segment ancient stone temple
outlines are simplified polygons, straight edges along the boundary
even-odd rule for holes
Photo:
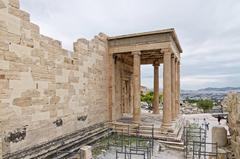
[[[154,69],[154,114],[159,113],[159,80],[159,67],[163,66],[163,89],[164,101],[162,130],[167,131],[171,126],[172,122],[178,117],[179,111],[180,77],[180,54],[182,50],[176,35],[174,29],[168,29],[150,32],[111,37],[101,33],[89,41],[84,39],[78,39],[73,45],[73,51],[69,51],[63,48],[60,41],[41,35],[39,31],[39,27],[31,22],[29,13],[19,9],[19,0],[0,0],[0,121],[0,158],[26,158],[37,157],[42,158],[47,157],[51,158],[58,149],[72,149],[79,146],[81,143],[92,140],[93,134],[102,134],[108,129],[102,125],[109,121],[115,121],[122,117],[123,112],[132,114],[132,123],[141,123],[140,94],[140,65],[151,64]]]
[[[180,54],[182,51],[175,33],[174,29],[168,29],[164,30],[119,36],[113,37],[108,37],[108,50],[110,58],[110,68],[109,72],[110,78],[110,87],[109,94],[112,95],[109,99],[109,114],[110,120],[116,120],[117,117],[113,111],[111,111],[122,107],[122,113],[127,112],[132,112],[133,116],[133,122],[141,122],[140,95],[140,65],[149,64],[153,65],[154,71],[154,97],[153,107],[154,113],[159,113],[159,66],[163,64],[163,86],[164,90],[163,94],[164,98],[163,122],[162,126],[165,128],[170,126],[172,121],[176,118],[179,113],[179,91],[180,79],[179,81],[180,73]],[[124,93],[116,94],[116,93],[121,91],[122,88]]]

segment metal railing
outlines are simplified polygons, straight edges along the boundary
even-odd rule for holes
[[[203,143],[205,142],[206,144],[206,130],[200,127],[194,127],[190,126],[188,127],[184,127],[183,137],[184,143],[184,153],[185,159],[190,158],[192,158],[193,147],[193,143],[194,141],[199,142],[203,142]]]
[[[184,127],[183,139],[184,141],[184,153],[185,159],[190,159],[188,158],[197,159],[206,159],[210,156],[213,158],[217,159],[218,155],[218,147],[217,143],[207,143],[206,141],[207,133],[206,129],[203,128],[197,125],[193,126]]]
[[[216,143],[211,143],[201,142],[193,141],[193,159],[206,159],[210,157],[211,155],[211,159],[217,159],[218,157],[218,144]],[[205,148],[208,147],[207,149]]]
[[[151,159],[152,153],[153,155],[154,139],[154,125],[151,125],[151,129],[150,136],[146,137],[142,136],[140,132],[144,129],[141,129],[141,125],[139,125],[133,128],[129,125],[128,125],[124,128],[118,128],[115,124],[110,130],[109,128],[108,137],[108,148],[113,147],[119,148],[116,151],[116,159],[118,159],[122,156],[125,159],[131,159],[133,155],[134,156],[143,156],[144,159]]]

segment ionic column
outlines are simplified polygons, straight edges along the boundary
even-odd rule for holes
[[[130,98],[130,106],[131,104],[130,109],[130,113],[133,113],[133,99],[134,95],[133,90],[133,80],[131,77],[130,85],[131,83],[130,89],[131,93]]]
[[[175,106],[176,110],[175,108],[176,116],[177,118],[178,115],[178,108],[179,110],[178,106],[179,108],[178,103],[179,97],[179,93],[178,88],[179,90],[178,85],[178,75],[179,77],[178,68],[178,59],[176,59],[175,69],[176,73],[176,77],[175,81],[176,85],[176,93],[175,100],[175,104],[176,108]]]
[[[167,49],[164,53],[163,66],[163,112],[162,129],[163,131],[167,131],[168,130],[164,128],[167,128],[171,126],[171,92],[171,51]]]
[[[140,99],[140,67],[141,59],[140,55],[141,53],[139,50],[138,52],[134,52],[132,53],[133,55],[133,122],[138,123],[140,123],[141,119]]]
[[[178,60],[176,57],[175,70],[176,74],[175,83],[176,88],[175,101],[175,105],[176,119],[178,115],[178,95],[179,97],[178,88]]]
[[[177,83],[176,81],[177,85],[177,98],[176,96],[177,100],[177,116],[180,112],[180,61],[177,61],[177,81],[176,79]]]
[[[176,118],[176,100],[175,102],[176,98],[176,70],[175,61],[175,57],[174,55],[171,59],[171,110],[172,120],[174,121]]]
[[[153,67],[154,65],[154,90],[153,105],[153,114],[159,114],[159,64],[158,62],[154,62]]]

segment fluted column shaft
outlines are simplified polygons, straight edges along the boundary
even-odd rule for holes
[[[177,80],[176,81],[177,85],[176,83],[177,87],[177,98],[176,96],[177,102],[176,101],[177,108],[176,106],[177,111],[176,109],[177,115],[180,113],[180,61],[177,61],[176,66],[177,64],[177,79],[176,77]]]
[[[174,55],[171,59],[171,108],[172,120],[174,121],[176,118],[176,100],[175,102],[176,98],[176,68],[175,61],[175,57]]]
[[[163,67],[163,113],[162,128],[170,127],[171,125],[172,114],[171,113],[171,52],[170,50],[166,50],[165,52],[164,50]],[[164,128],[163,130],[165,130]]]
[[[140,72],[141,56],[140,58],[141,52],[132,52],[133,56],[133,122],[138,123],[140,123],[141,119],[140,99]]]
[[[160,63],[156,62],[153,64],[154,68],[154,90],[153,105],[153,113],[155,114],[159,114],[159,64]]]

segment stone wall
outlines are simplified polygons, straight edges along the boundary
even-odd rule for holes
[[[82,39],[77,40],[74,44],[74,51],[71,52],[62,48],[61,42],[40,34],[38,26],[30,22],[30,17],[28,13],[19,9],[19,0],[0,0],[0,116],[3,146],[3,154],[11,153],[43,143],[49,142],[54,139],[71,133],[94,124],[107,121],[108,119],[108,72],[107,57],[108,59],[107,44],[107,36],[100,34],[89,41]]]
[[[229,93],[225,98],[222,103],[223,106],[226,107],[227,107],[227,111],[229,112],[228,118],[228,122],[229,130],[231,137],[231,145],[233,152],[234,153],[236,158],[240,158],[240,93]]]

